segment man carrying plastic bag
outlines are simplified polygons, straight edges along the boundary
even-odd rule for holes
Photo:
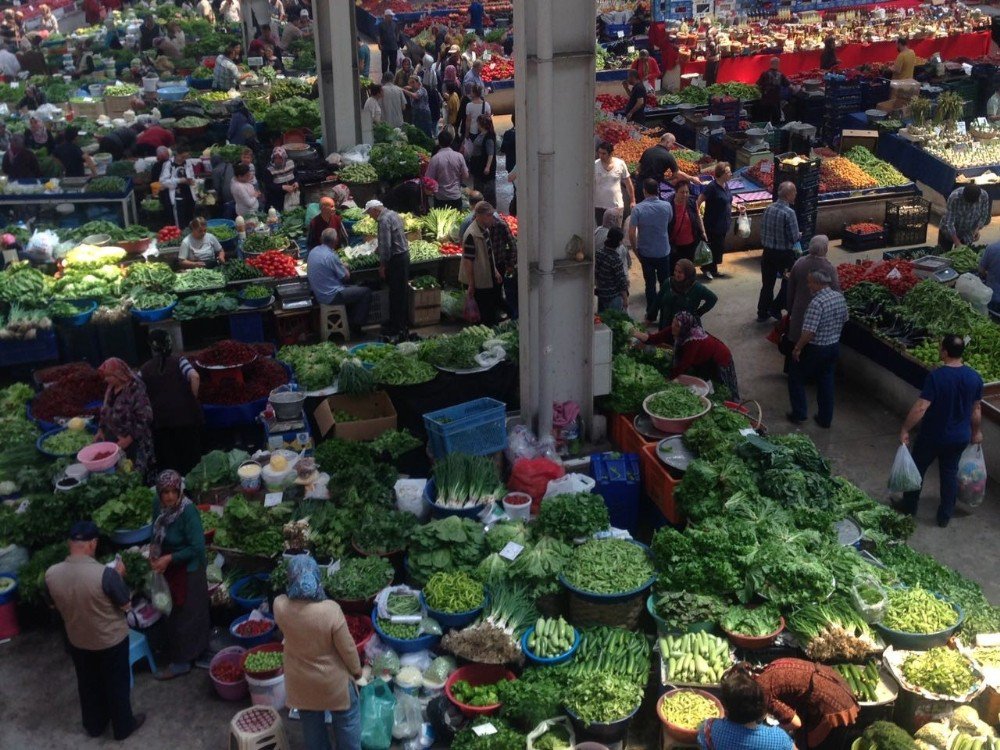
[[[937,523],[942,528],[947,526],[953,514],[958,496],[958,471],[960,458],[969,444],[980,445],[982,441],[980,401],[982,397],[983,381],[977,372],[963,363],[962,357],[965,347],[964,338],[949,333],[943,338],[939,353],[943,364],[928,375],[920,395],[908,413],[900,432],[900,442],[905,446],[910,446],[909,433],[920,422],[921,428],[912,451],[917,470],[922,478],[935,459],[939,461],[941,499],[937,512]],[[902,512],[916,515],[920,492],[919,488],[905,493],[901,502],[893,507]]]

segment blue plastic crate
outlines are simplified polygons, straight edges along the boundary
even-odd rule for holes
[[[591,474],[596,483],[595,492],[603,497],[608,508],[611,526],[622,528],[634,533],[639,522],[640,480],[639,460],[637,454],[601,453],[591,455]]]
[[[229,315],[230,338],[248,344],[265,342],[263,318],[261,312],[242,312]]]
[[[471,455],[490,455],[506,448],[506,404],[491,398],[481,398],[425,414],[423,418],[428,437],[430,451],[434,458],[439,459],[450,453],[459,452]]]
[[[59,353],[55,330],[39,330],[34,340],[16,340],[0,342],[0,367],[17,365],[59,359]]]

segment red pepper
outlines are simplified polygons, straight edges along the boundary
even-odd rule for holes
[[[350,634],[355,643],[359,643],[371,634],[373,630],[370,619],[367,618],[349,614],[345,616]]]
[[[218,681],[228,683],[237,682],[243,678],[244,673],[239,663],[223,662],[212,666],[211,671],[212,676]]]
[[[256,351],[248,345],[232,340],[223,340],[203,351],[198,355],[197,359],[201,364],[209,366],[235,366],[245,364],[256,357]]]
[[[242,372],[244,383],[242,387],[234,388],[232,382],[225,378],[203,378],[199,393],[199,401],[204,404],[221,405],[239,405],[265,398],[273,389],[288,382],[289,378],[286,369],[274,359],[260,359],[242,368]]]
[[[260,620],[246,620],[235,628],[235,632],[239,635],[245,637],[253,637],[263,635],[273,629],[274,625],[270,620],[264,619]]]

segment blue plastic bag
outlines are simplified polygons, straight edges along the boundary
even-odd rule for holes
[[[396,700],[387,683],[379,677],[361,689],[361,745],[364,750],[389,750],[392,740]]]

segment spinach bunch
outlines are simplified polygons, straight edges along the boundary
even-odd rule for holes
[[[574,493],[554,496],[543,500],[536,525],[537,529],[540,534],[568,541],[582,537],[588,537],[597,532],[608,528],[610,521],[608,511],[601,496],[587,493]]]
[[[414,530],[410,540],[409,565],[411,575],[419,582],[425,582],[436,572],[442,571],[447,572],[461,571],[473,573],[485,553],[484,536],[481,525],[473,519],[451,516],[429,523]]]

